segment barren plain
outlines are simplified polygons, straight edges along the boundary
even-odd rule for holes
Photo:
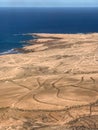
[[[0,57],[0,130],[98,130],[98,33],[86,34],[46,34],[42,33],[38,34],[27,34],[30,35],[35,36],[38,38],[28,41],[28,45],[18,50],[23,53],[14,54],[2,55]]]

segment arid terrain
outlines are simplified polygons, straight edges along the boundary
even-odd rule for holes
[[[28,45],[18,50],[23,53],[14,54],[2,55],[0,57],[0,130],[98,130],[98,33],[88,34],[47,34],[41,33],[43,34],[26,34],[31,35],[38,38],[28,41]]]

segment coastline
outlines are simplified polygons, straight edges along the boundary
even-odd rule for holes
[[[89,125],[93,128],[94,126],[92,122],[96,123],[96,128],[98,128],[98,122],[96,121],[98,118],[98,86],[97,88],[98,82],[98,33],[84,34],[56,34],[34,33],[28,35],[31,35],[37,37],[36,39],[29,40],[27,46],[22,47],[21,49],[23,53],[14,54],[0,55],[0,87],[0,120],[2,120],[2,113],[4,114],[3,120],[0,124],[3,127],[7,123],[3,124],[4,119],[6,121],[11,125],[9,126],[16,125],[15,122],[19,122],[17,123],[23,127],[24,121],[33,124],[29,121],[32,121],[35,129],[36,125],[38,129],[41,130],[41,125],[43,130],[45,125],[47,129],[53,130],[54,125],[59,130],[62,126],[66,130],[68,128],[73,129],[73,127],[77,128],[82,129],[81,124],[82,122],[84,126],[87,130],[87,120]]]
[[[47,43],[47,40],[56,39],[59,39],[57,40],[62,39],[63,39],[64,35],[73,36],[78,36],[76,37],[83,35],[84,35],[85,38],[85,35],[92,35],[96,34],[94,35],[98,34],[96,32],[94,33],[79,33],[71,34],[67,33],[69,34],[65,33],[67,34],[63,33],[55,33],[57,34],[53,33],[32,33],[18,34],[14,34],[15,36],[18,35],[27,36],[31,36],[30,40],[25,40],[27,41],[23,40],[19,41],[22,43],[26,43],[21,47],[17,48],[13,48],[9,50],[7,50],[3,52],[0,53],[0,55],[13,54],[23,53],[27,53],[31,51],[25,49],[27,45],[28,46],[36,44],[40,44],[41,42],[45,42],[46,41]],[[38,41],[39,38],[40,41]],[[47,38],[48,36],[48,39]]]
[[[10,34],[9,38],[7,38],[8,40],[1,39],[3,40],[1,41],[0,42],[1,47],[0,45],[1,49],[0,47],[0,55],[13,54],[21,53],[22,52],[18,52],[18,48],[19,50],[23,49],[21,48],[27,45],[28,43],[27,44],[28,40],[33,39],[35,38],[29,35],[19,34]]]

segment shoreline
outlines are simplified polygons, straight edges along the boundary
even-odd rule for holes
[[[10,38],[11,41],[9,41],[9,43],[7,43],[6,42],[5,40],[5,45],[7,44],[8,47],[10,49],[8,49],[5,47],[3,47],[3,51],[1,48],[0,55],[13,54],[17,54],[22,52],[18,52],[18,48],[19,50],[25,46],[29,45],[28,44],[28,40],[33,39],[34,39],[34,37],[29,35],[26,35],[24,38],[24,34],[12,34],[11,33]],[[10,45],[8,45],[9,44],[10,44],[10,42],[11,42],[11,47]],[[13,41],[11,40],[13,39]],[[12,46],[14,45],[14,47]],[[19,36],[19,37],[18,38],[18,36]],[[3,40],[3,42],[4,42],[4,41]],[[1,44],[2,46],[2,43]],[[13,42],[13,45],[12,44]]]
[[[29,36],[33,37],[29,40],[23,41],[25,40],[19,42],[26,43],[25,45],[24,45],[20,48],[13,48],[9,50],[7,50],[3,52],[0,53],[0,55],[4,55],[15,54],[22,53],[26,53],[31,52],[24,49],[26,46],[30,46],[32,43],[32,45],[36,44],[40,44],[36,42],[39,38],[40,40],[43,39],[47,39],[46,35],[48,35],[51,40],[51,38],[55,39],[59,39],[58,40],[63,38],[61,37],[56,37],[53,35],[58,35],[56,36],[61,35],[71,35],[75,36],[80,35],[94,35],[98,34],[97,32],[93,32],[95,33],[71,33],[73,34],[69,33],[55,33],[57,34],[53,33],[32,33],[18,34],[14,34],[15,36],[18,35]]]

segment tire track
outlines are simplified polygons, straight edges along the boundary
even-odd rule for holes
[[[25,98],[29,96],[33,96],[33,98],[36,102],[50,105],[60,106],[64,106],[65,105],[61,105],[54,103],[50,103],[43,101],[40,100],[42,99],[38,99],[37,96],[38,95],[40,90],[42,89],[40,88],[44,89],[43,88],[45,89],[45,83],[47,82],[47,78],[43,83],[40,82],[40,78],[37,78],[38,87],[34,92],[34,90],[29,88],[24,85],[22,85],[18,84],[13,81],[10,80],[10,82],[14,83],[15,84],[20,86],[21,87],[28,89],[30,91],[28,93],[24,95],[20,98],[19,97],[18,101],[14,102],[16,103],[13,103],[11,107],[15,107],[15,105],[16,105],[20,102]],[[61,89],[56,86],[57,83],[65,77],[61,77],[59,78],[53,82],[49,84],[51,85],[54,90],[55,88],[57,92],[56,93],[56,97],[60,99],[62,99],[66,101],[67,100],[68,101],[83,102],[85,101],[80,100],[76,100],[64,98],[63,99],[60,95]],[[82,87],[79,87],[75,85],[69,85],[69,87],[73,87],[83,89],[90,91],[92,91],[98,93],[98,91],[96,90],[94,90]],[[84,77],[81,77],[81,79],[79,83],[77,84],[81,84],[84,80]]]
[[[95,92],[98,93],[98,91],[96,90],[91,89],[87,88],[81,87],[74,85],[69,85],[69,87],[81,88],[82,89]]]
[[[82,76],[80,82],[75,85],[79,85],[83,83],[84,81],[84,76]]]
[[[85,101],[78,100],[68,99],[70,98],[66,99],[68,98],[63,98],[59,96],[60,94],[61,89],[60,91],[60,89],[56,87],[56,83],[62,79],[62,76],[61,78],[57,80],[51,84],[53,88],[54,88],[58,91],[57,92],[56,96],[60,99],[71,101],[75,101],[78,102],[76,101],[80,102],[84,102]]]
[[[14,107],[26,97],[32,95],[32,93],[34,90],[29,88],[24,85],[20,85],[20,84],[13,82],[15,81],[9,80],[11,82],[23,88],[25,88],[29,90],[31,92],[29,92],[21,97],[22,98],[17,99],[19,100],[17,101],[11,105],[11,109],[12,108]],[[38,88],[36,90],[40,89],[46,80],[41,84],[38,78],[37,77]]]
[[[51,84],[53,88],[55,88],[57,91],[57,97],[64,100],[74,101],[79,102],[85,102],[81,100],[76,100],[64,98],[60,97],[60,95],[61,89],[60,89],[56,87],[56,83],[60,81],[63,77],[61,77],[61,78],[57,80]],[[70,88],[71,86],[77,88],[86,89],[84,90],[92,91],[98,93],[98,91],[96,90],[86,88],[82,87],[80,87],[73,85],[69,85]],[[79,83],[78,84],[78,85],[82,83],[83,81],[84,83],[84,77],[81,77],[81,79]],[[95,81],[92,77],[93,82],[95,82]]]
[[[37,100],[37,96],[36,98],[37,94],[34,94],[33,97],[33,99],[37,102],[50,105],[60,106],[64,106],[65,105],[60,105],[58,104],[45,102],[38,99]]]
[[[92,77],[89,78],[92,80],[92,81],[95,86],[96,84],[96,80]]]
[[[31,91],[21,97],[19,100],[12,104],[11,108],[15,107],[15,106],[25,98],[28,96],[32,95],[34,100],[39,103],[41,103],[51,105],[59,106],[63,106],[65,105],[60,105],[52,103],[49,103],[41,101],[36,98],[37,94],[33,94],[33,89],[29,89],[29,88],[23,85],[17,84],[20,86],[29,90]],[[45,84],[46,80],[41,84],[39,79],[37,79],[38,84],[39,86],[36,90],[40,89],[44,84]],[[13,83],[14,83],[14,82],[13,81]],[[45,88],[45,87],[44,86],[44,88]]]
[[[29,90],[33,90],[32,89],[25,86],[26,85],[21,85],[21,84],[14,82],[16,81],[10,80],[9,79],[10,82],[19,86],[23,88],[25,88]]]
[[[78,101],[76,100],[66,99],[59,97],[59,94],[61,90],[55,86],[56,83],[60,81],[63,77],[62,77],[58,79],[52,83],[51,84],[52,88],[57,90],[56,97],[60,99],[66,100],[70,101],[68,100],[74,101]],[[33,97],[34,100],[40,103],[42,103],[50,105],[63,106],[65,105],[60,105],[52,103],[50,103],[42,101],[36,97],[38,94],[34,94]],[[41,86],[40,81],[39,83],[40,88]],[[45,83],[44,81],[43,86]],[[80,101],[79,100],[79,102],[80,102]],[[82,102],[83,102],[83,101],[82,100]]]
[[[38,88],[36,89],[39,89],[44,86],[45,89],[45,84],[47,80],[47,79],[42,83],[41,83],[39,78],[37,78]]]
[[[11,108],[14,108],[18,103],[19,105],[19,101],[20,103],[25,97],[30,95],[31,93],[31,91],[21,97],[15,102],[11,105]]]

